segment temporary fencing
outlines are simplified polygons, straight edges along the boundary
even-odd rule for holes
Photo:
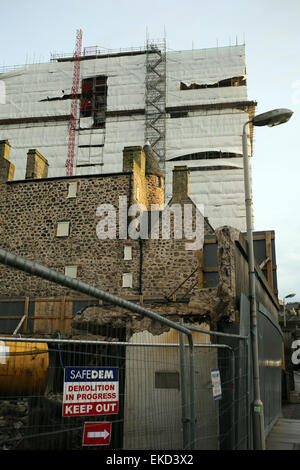
[[[114,449],[223,449],[248,448],[250,432],[249,401],[249,359],[247,337],[210,331],[189,325],[172,321],[148,309],[32,262],[0,249],[1,262],[118,306],[143,318],[147,318],[160,327],[156,335],[149,333],[146,328],[138,328],[139,333],[128,332],[124,326],[119,332],[90,330],[73,332],[70,338],[61,338],[59,331],[54,339],[53,333],[39,337],[15,337],[22,325],[18,325],[13,335],[0,337],[1,352],[0,415],[2,425],[0,440],[2,448],[23,449],[79,449],[98,446]],[[221,339],[234,341],[237,346],[233,347],[228,344],[218,344]],[[89,424],[97,427],[86,433]],[[194,341],[201,333],[203,342]],[[213,336],[214,344],[209,341],[209,336]],[[113,386],[112,390],[106,388],[107,384]]]
[[[155,337],[146,332],[135,334],[134,342],[119,341],[79,340],[58,338],[25,338],[1,337],[1,368],[3,373],[0,383],[0,444],[2,449],[58,449],[75,450],[100,447],[104,449],[233,449],[240,446],[241,435],[247,442],[247,429],[237,435],[237,429],[241,422],[241,410],[245,421],[249,418],[247,404],[247,374],[241,375],[235,367],[236,352],[224,344],[193,344],[194,375],[191,380],[189,347],[181,332],[178,343],[167,343],[171,332]],[[90,447],[86,447],[83,440],[85,425],[90,422],[111,423],[109,441],[101,440]],[[115,382],[99,379],[99,371],[119,371]],[[67,383],[66,373],[70,369],[77,378]],[[98,374],[96,379],[89,380],[88,371]],[[248,358],[239,356],[243,362]],[[171,333],[174,338],[175,329]]]

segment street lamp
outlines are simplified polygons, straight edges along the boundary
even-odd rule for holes
[[[260,389],[259,368],[258,345],[256,294],[255,269],[252,218],[252,195],[250,189],[250,178],[249,163],[246,128],[250,123],[255,126],[267,126],[272,127],[287,122],[294,113],[288,109],[277,109],[257,115],[253,119],[246,122],[243,126],[243,134],[242,138],[243,150],[244,172],[245,198],[248,248],[249,278],[249,283],[251,326],[251,337],[253,361],[254,402],[253,415],[254,419],[253,424],[253,441],[255,450],[265,450],[264,425],[264,421],[263,404],[261,400]]]
[[[286,295],[283,300],[283,306],[284,322],[284,329],[286,326],[286,308],[285,299],[288,298],[294,297],[296,295],[295,293],[291,293],[291,294]]]

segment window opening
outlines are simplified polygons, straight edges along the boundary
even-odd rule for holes
[[[107,76],[96,76],[98,77],[87,78],[82,80],[82,91],[80,101],[80,117],[93,117],[93,128],[105,128],[105,119],[107,104]]]

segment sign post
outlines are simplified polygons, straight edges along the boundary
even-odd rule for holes
[[[213,396],[214,400],[219,400],[222,398],[222,394],[221,383],[220,373],[219,369],[212,369],[211,372],[211,376],[213,392]]]

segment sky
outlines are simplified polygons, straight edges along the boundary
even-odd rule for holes
[[[253,0],[249,2],[234,0],[215,0],[211,3],[200,0],[187,0],[179,2],[168,0],[111,0],[104,2],[100,0],[52,0],[48,2],[37,0],[11,0],[7,2],[0,0],[1,13],[0,44],[0,66],[49,61],[51,52],[69,53],[74,50],[76,30],[81,28],[83,32],[83,47],[94,46],[105,49],[115,49],[144,46],[147,36],[153,40],[166,38],[167,50],[182,50],[218,47],[245,43],[246,51],[248,98],[257,102],[256,114],[277,108],[290,108],[294,114],[287,124],[271,128],[265,127],[255,128],[252,168],[254,212],[254,229],[258,231],[275,230],[277,275],[280,299],[293,292],[297,295],[290,301],[300,301],[300,160],[298,139],[300,124],[300,78],[299,55],[300,33],[300,0]]]

